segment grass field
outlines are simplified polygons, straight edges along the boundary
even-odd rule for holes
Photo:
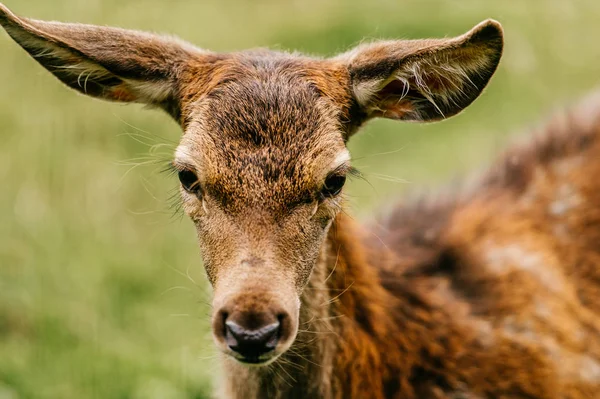
[[[207,324],[210,296],[191,222],[171,210],[177,179],[161,172],[178,140],[179,128],[161,113],[88,99],[65,89],[1,32],[0,47],[0,399],[35,398],[207,398],[218,369]],[[464,114],[446,122],[422,126],[383,121],[372,122],[351,144],[352,155],[369,182],[353,181],[350,185],[350,205],[355,216],[363,218],[392,196],[413,191],[423,191],[487,164],[513,134],[535,124],[551,109],[592,89],[600,82],[600,2],[596,0],[479,1],[473,0],[332,0],[328,1],[156,0],[5,0],[17,13],[37,18],[111,25],[176,34],[200,46],[221,51],[263,46],[332,55],[367,38],[408,38],[459,35],[486,17],[502,21],[506,32],[506,52],[498,72],[485,93]]]

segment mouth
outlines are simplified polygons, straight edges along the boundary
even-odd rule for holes
[[[260,367],[265,366],[272,363],[279,357],[279,354],[276,354],[274,350],[270,352],[266,353],[259,356],[243,356],[239,354],[234,352],[228,354],[232,357],[239,362],[245,365],[252,366],[256,367],[256,366]]]

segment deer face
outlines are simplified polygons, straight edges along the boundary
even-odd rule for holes
[[[236,59],[229,60],[227,68],[236,69],[234,76],[226,80],[218,79],[216,86],[200,97],[190,109],[189,124],[176,154],[174,163],[180,175],[184,208],[196,225],[208,277],[214,288],[213,332],[219,347],[244,362],[264,362],[286,350],[292,342],[297,330],[300,295],[314,267],[327,231],[340,206],[341,191],[350,168],[341,119],[341,109],[316,86],[326,87],[328,82],[307,78],[312,62],[282,58],[265,63],[263,59],[243,59],[244,66]]]
[[[262,51],[228,54],[214,54],[173,39],[120,29],[20,19],[0,4],[0,23],[15,40],[43,66],[70,87],[88,95],[114,101],[141,102],[164,109],[181,124],[184,133],[173,162],[179,174],[183,207],[196,226],[208,278],[214,289],[213,332],[217,346],[243,363],[267,364],[291,347],[298,330],[300,298],[322,251],[328,230],[340,209],[341,195],[347,174],[352,171],[346,141],[364,121],[377,116],[403,120],[426,121],[443,119],[458,113],[478,96],[497,67],[502,49],[502,33],[499,23],[487,20],[458,38],[438,40],[386,41],[366,44],[333,59],[317,60],[286,54]]]

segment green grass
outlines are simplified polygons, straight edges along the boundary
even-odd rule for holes
[[[104,103],[76,95],[59,84],[4,35],[0,33],[0,398],[207,398],[217,369],[207,321],[210,298],[192,224],[169,209],[170,197],[177,186],[174,178],[160,171],[179,138],[179,128],[164,115],[137,107]],[[203,47],[221,51],[264,46],[330,55],[368,38],[412,38],[460,34],[489,16],[503,22],[506,32],[506,54],[486,93],[463,114],[443,123],[419,126],[380,120],[370,124],[351,142],[351,151],[369,182],[353,181],[349,187],[353,212],[363,218],[392,196],[437,185],[488,163],[516,130],[535,124],[548,110],[588,91],[599,82],[598,63],[600,59],[600,2],[551,0],[505,1],[404,0],[260,1],[57,0],[5,0],[17,13],[38,18],[122,26],[176,34]],[[403,179],[411,183],[391,183],[380,175]]]

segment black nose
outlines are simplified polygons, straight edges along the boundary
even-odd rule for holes
[[[260,363],[260,356],[275,349],[279,339],[280,323],[276,322],[257,329],[249,330],[242,327],[233,321],[225,321],[225,338],[229,348],[243,356],[243,360],[249,363]]]

